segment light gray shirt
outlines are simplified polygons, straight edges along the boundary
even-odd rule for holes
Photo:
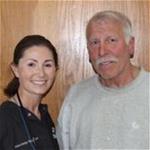
[[[57,132],[57,136],[60,147],[60,149],[71,150],[89,150],[100,149],[98,150],[107,149],[140,149],[140,150],[149,148],[149,113],[150,91],[150,74],[142,70],[137,78],[128,85],[122,88],[116,89],[108,88],[101,85],[98,79],[98,76],[95,76],[81,82],[73,86],[66,97],[60,112],[58,119]]]

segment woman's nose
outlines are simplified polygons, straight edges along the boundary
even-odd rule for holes
[[[40,76],[44,76],[45,74],[44,68],[42,67],[38,67],[38,73]]]

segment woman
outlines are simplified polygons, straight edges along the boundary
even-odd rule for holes
[[[7,87],[4,91],[9,98],[9,100],[4,102],[0,107],[0,149],[3,150],[55,150],[59,149],[55,134],[54,124],[47,110],[47,106],[41,103],[43,97],[45,96],[52,86],[55,79],[56,73],[58,66],[58,59],[55,47],[47,39],[42,36],[38,35],[30,35],[23,38],[17,45],[15,49],[14,54],[13,61],[11,65],[11,68],[15,76],[13,80],[9,83]]]

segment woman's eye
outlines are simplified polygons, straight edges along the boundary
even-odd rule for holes
[[[52,67],[52,64],[46,64],[43,66],[48,67]]]
[[[32,67],[36,65],[33,63],[30,63],[26,64],[30,67]]]

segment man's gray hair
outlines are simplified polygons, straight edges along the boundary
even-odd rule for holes
[[[132,26],[131,22],[128,17],[121,13],[116,11],[106,10],[107,11],[102,11],[95,14],[89,21],[86,28],[86,36],[88,39],[87,31],[89,27],[92,22],[96,22],[106,20],[110,20],[111,22],[111,20],[119,22],[123,27],[123,29],[126,41],[128,43],[130,38],[132,37]]]

